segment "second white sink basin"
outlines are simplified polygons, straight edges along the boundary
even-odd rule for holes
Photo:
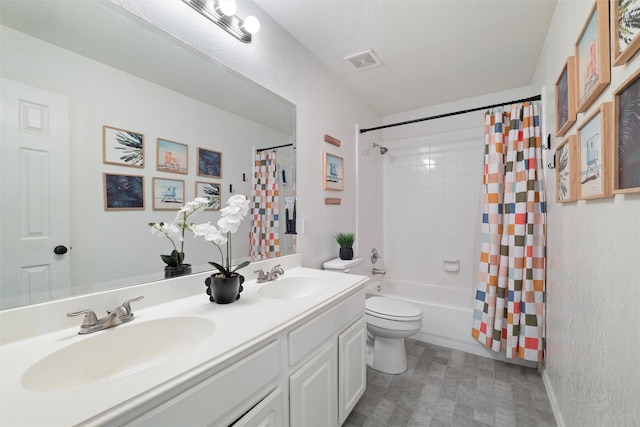
[[[22,385],[29,390],[45,392],[58,391],[95,384],[107,380],[131,374],[156,365],[183,353],[211,335],[215,328],[215,324],[207,319],[195,317],[173,317],[136,323],[136,319],[129,323],[84,336],[82,340],[56,351],[33,365],[22,377]]]
[[[313,277],[289,277],[285,278],[279,278],[264,285],[257,292],[263,297],[279,299],[290,299],[306,297],[326,290],[329,286],[329,282],[325,279]]]

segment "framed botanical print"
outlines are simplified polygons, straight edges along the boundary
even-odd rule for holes
[[[103,132],[103,163],[140,168],[144,168],[144,135],[138,132],[107,126],[102,126]]]
[[[179,180],[160,178],[153,178],[153,210],[179,210],[184,204],[185,199],[184,180]]]
[[[205,209],[212,210],[221,210],[221,186],[219,183],[201,182],[195,182],[195,193],[196,197],[207,197],[212,199],[211,204]]]
[[[335,155],[324,152],[323,155],[323,189],[325,190],[344,191],[344,163],[343,158]]]
[[[640,0],[611,0],[611,15],[612,29],[611,33],[612,59],[614,66],[619,66],[625,64],[640,48]]]
[[[570,56],[567,60],[555,84],[555,98],[556,106],[555,110],[556,124],[556,136],[559,137],[565,134],[568,129],[576,122],[576,103],[575,90],[576,86],[575,73],[575,56]]]
[[[584,113],[610,82],[609,26],[609,7],[608,0],[596,0],[575,46],[576,75],[577,87],[577,113]]]
[[[611,102],[603,104],[588,117],[584,121],[578,128],[577,134],[578,138],[579,168],[578,181],[578,199],[593,199],[611,196],[609,157],[609,148],[611,144]]]
[[[198,147],[197,154],[197,158],[198,166],[197,175],[215,178],[222,178],[222,173],[221,169],[222,161],[222,153]]]
[[[143,176],[128,175],[105,173],[103,174],[104,194],[104,206],[105,210],[144,210],[144,180]]]
[[[558,146],[555,153],[556,159],[556,201],[559,203],[577,201],[576,174],[577,156],[576,135],[570,135],[561,142]]]
[[[640,69],[633,74],[614,92],[614,148],[613,157],[614,161],[613,174],[614,181],[613,185],[614,193],[623,193],[640,192]]]
[[[188,145],[160,138],[158,138],[157,141],[156,169],[159,171],[184,174],[188,174]]]

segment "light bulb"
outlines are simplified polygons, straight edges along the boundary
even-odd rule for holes
[[[234,0],[219,0],[218,3],[218,7],[221,13],[222,12],[224,15],[228,16],[232,16],[236,13],[237,7],[236,1]]]
[[[260,28],[260,23],[258,19],[256,17],[252,16],[248,16],[244,21],[243,28],[249,33],[253,35],[259,32]]]

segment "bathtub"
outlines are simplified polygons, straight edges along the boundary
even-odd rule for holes
[[[498,360],[504,360],[504,356],[488,349],[475,340],[471,335],[473,321],[474,289],[453,288],[393,280],[380,280],[376,278],[369,281],[365,286],[366,297],[375,296],[383,296],[406,301],[418,306],[423,311],[422,327],[420,331],[410,338],[417,340]]]

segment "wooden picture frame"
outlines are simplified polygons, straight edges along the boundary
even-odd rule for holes
[[[611,41],[612,61],[614,66],[619,66],[624,64],[632,58],[640,48],[640,24],[638,21],[637,16],[640,10],[640,0],[611,0],[611,8],[610,12],[611,20]]]
[[[323,154],[323,190],[344,191],[344,158],[325,152]]]
[[[209,150],[204,148],[198,147],[197,152],[197,160],[198,164],[197,169],[197,175],[221,179],[222,177],[222,153],[217,151]]]
[[[602,92],[610,82],[609,26],[609,7],[608,0],[596,0],[579,37],[575,45],[576,80],[577,84],[576,94],[577,98],[577,113],[585,112],[594,101]]]
[[[152,208],[154,210],[179,210],[185,204],[185,193],[184,180],[179,180],[154,177],[152,187],[153,192],[152,201],[153,199]]]
[[[577,201],[576,169],[577,163],[577,156],[576,135],[570,135],[557,146],[555,154],[556,168],[556,202],[560,203]]]
[[[640,192],[640,68],[614,91],[614,144],[613,157],[614,161],[613,172],[613,193],[635,193]]]
[[[611,102],[602,104],[586,118],[577,130],[579,160],[578,175],[578,198],[583,200],[610,197],[611,193],[610,167],[609,163],[611,140]]]
[[[156,170],[166,172],[184,174],[188,174],[188,145],[173,141],[161,138],[157,138],[156,163]]]
[[[144,134],[137,132],[103,125],[102,130],[103,154],[103,163],[124,166],[140,168],[144,168]]]
[[[106,211],[115,210],[144,210],[144,176],[103,173],[103,180],[104,208]]]
[[[208,206],[206,210],[221,210],[221,184],[219,183],[204,182],[196,181],[195,184],[195,197],[213,197],[214,199],[213,203]]]
[[[569,128],[576,122],[576,99],[575,92],[576,88],[575,67],[575,56],[569,56],[555,84],[555,100],[556,104],[555,109],[556,126],[555,129],[557,138],[564,135]]]

